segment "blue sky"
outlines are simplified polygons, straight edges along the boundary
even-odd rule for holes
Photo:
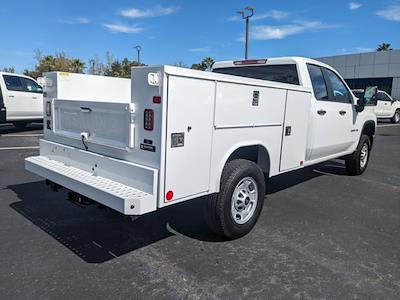
[[[21,0],[17,1],[3,1],[0,7],[0,21],[2,40],[0,48],[0,67],[13,66],[19,71],[33,67],[35,62],[34,56],[35,50],[39,49],[46,54],[64,51],[67,55],[81,58],[86,62],[96,55],[103,61],[107,49],[116,58],[136,58],[136,51],[131,47],[138,44],[142,45],[142,62],[149,64],[173,64],[181,60],[188,65],[199,61],[206,56],[211,56],[217,60],[239,59],[243,57],[245,23],[234,15],[236,11],[250,5],[256,10],[251,22],[250,57],[286,56],[291,55],[316,57],[373,50],[381,42],[390,42],[394,48],[399,48],[400,16],[400,1],[396,0],[369,1],[365,0],[346,1],[342,0],[330,1],[305,0],[299,1],[277,0],[221,1],[162,0],[134,1],[122,0],[108,1],[70,0],[66,1],[46,0]]]

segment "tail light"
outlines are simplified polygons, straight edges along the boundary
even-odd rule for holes
[[[144,129],[150,131],[152,131],[154,128],[154,111],[151,109],[145,109],[144,112]]]
[[[49,117],[51,116],[51,103],[52,102],[48,101],[46,103],[46,116]]]
[[[153,99],[153,103],[160,104],[161,102],[161,96],[154,96]]]

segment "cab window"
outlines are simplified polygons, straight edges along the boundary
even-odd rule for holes
[[[281,65],[269,65],[255,66],[233,67],[219,68],[213,69],[213,73],[219,73],[224,74],[244,77],[271,81],[292,84],[299,85],[299,79],[296,64],[283,64]]]
[[[379,92],[378,92],[377,96],[377,100],[384,101],[391,101],[391,100],[385,93]]]
[[[350,101],[350,93],[349,91],[341,79],[332,71],[328,69],[324,69],[330,82],[332,93],[333,101],[338,102],[349,103]]]
[[[34,81],[30,79],[26,78],[21,78],[21,80],[23,84],[24,90],[27,92],[38,93],[42,93],[43,91],[41,86]]]
[[[3,79],[4,79],[7,90],[14,91],[24,91],[24,88],[20,79],[21,78],[17,76],[7,75],[3,75]]]
[[[318,100],[328,100],[328,92],[327,87],[323,73],[321,67],[315,65],[309,64],[307,66],[312,84],[315,97]]]

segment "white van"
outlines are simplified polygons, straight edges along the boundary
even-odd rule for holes
[[[0,123],[12,123],[17,127],[24,127],[29,123],[43,120],[43,91],[42,86],[37,83],[33,78],[22,75],[10,73],[0,72]]]

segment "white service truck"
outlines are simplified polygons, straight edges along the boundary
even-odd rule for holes
[[[364,98],[357,101],[348,87],[336,71],[329,66],[311,59],[292,57],[255,60],[235,61],[216,63],[211,73],[169,66],[132,68],[132,94],[129,103],[115,102],[112,96],[93,99],[83,99],[77,89],[75,101],[65,100],[57,85],[46,85],[44,138],[40,141],[40,155],[26,158],[26,169],[44,177],[52,188],[66,187],[72,199],[84,205],[93,200],[127,215],[138,216],[184,201],[203,196],[208,206],[207,218],[214,232],[230,239],[237,238],[249,232],[256,223],[263,205],[266,187],[266,178],[336,158],[344,158],[349,175],[362,174],[367,167],[376,127],[376,118],[373,108],[376,87],[367,87]],[[80,87],[85,87],[85,81],[81,81]]]
[[[13,123],[16,127],[23,128],[29,123],[43,120],[43,93],[42,86],[37,83],[33,78],[26,76],[12,73],[0,72],[0,123]]]

